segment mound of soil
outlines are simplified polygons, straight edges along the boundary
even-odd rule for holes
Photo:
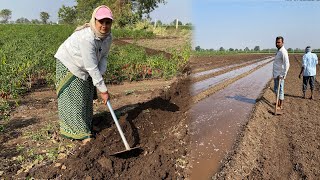
[[[97,115],[94,120],[94,124],[101,129],[96,133],[96,139],[84,146],[79,146],[78,150],[72,155],[51,165],[46,165],[35,167],[28,173],[23,174],[24,177],[44,178],[79,179],[91,178],[96,179],[111,179],[115,178],[124,179],[170,179],[185,178],[186,174],[188,147],[189,142],[188,135],[186,111],[189,105],[188,99],[188,89],[189,85],[187,79],[181,79],[172,84],[170,88],[162,92],[161,96],[144,103],[140,103],[133,108],[127,107],[118,108],[118,112],[122,112],[120,119],[120,124],[129,143],[130,147],[142,147],[138,151],[130,152],[121,156],[108,156],[111,154],[125,149],[120,137],[109,113]],[[132,109],[126,111],[125,109]]]

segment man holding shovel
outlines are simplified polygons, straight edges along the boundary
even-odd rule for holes
[[[314,99],[313,93],[315,80],[316,72],[316,66],[318,63],[318,58],[316,54],[315,53],[311,53],[311,47],[309,46],[307,46],[305,50],[305,54],[303,57],[302,63],[302,67],[299,76],[300,79],[303,72],[303,89],[302,87],[303,93],[303,98],[306,98],[306,92],[308,83],[310,84],[311,94],[310,99]]]
[[[284,41],[283,37],[279,36],[277,37],[276,38],[276,46],[278,50],[275,57],[273,64],[273,69],[274,87],[274,91],[277,95],[275,113],[276,113],[283,109],[284,91],[284,80],[286,76],[290,66],[288,53],[284,46],[283,47]]]

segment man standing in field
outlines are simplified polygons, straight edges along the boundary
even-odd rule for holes
[[[318,63],[318,58],[316,54],[311,52],[311,47],[309,46],[307,46],[305,50],[305,55],[303,56],[302,63],[302,67],[299,76],[300,79],[303,72],[303,89],[302,87],[303,94],[303,98],[306,98],[306,92],[308,83],[310,84],[311,94],[310,99],[314,99],[313,93],[315,80],[316,72],[316,66]]]
[[[283,37],[279,36],[277,37],[276,38],[276,46],[278,49],[278,50],[275,57],[273,65],[273,69],[274,87],[274,92],[277,94],[279,82],[280,84],[279,98],[277,105],[278,103],[277,109],[283,109],[284,91],[284,79],[285,79],[290,66],[289,62],[289,58],[288,53],[284,46],[283,47],[284,41]]]

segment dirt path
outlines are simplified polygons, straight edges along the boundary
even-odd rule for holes
[[[320,100],[319,85],[317,82],[315,94],[316,100],[302,99],[301,92],[302,80],[297,78],[300,71],[300,62],[301,56],[296,55],[297,59],[293,56],[289,56],[291,64],[285,84],[285,107],[284,114],[280,116],[276,116],[272,115],[275,98],[271,89],[273,88],[273,82],[270,83],[270,88],[267,88],[265,92],[258,102],[254,113],[252,117],[249,121],[238,141],[236,149],[226,159],[219,173],[214,176],[214,179],[309,179],[318,179],[320,176],[320,123],[319,119],[320,109]]]

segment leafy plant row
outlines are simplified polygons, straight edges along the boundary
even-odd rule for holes
[[[60,45],[74,30],[75,26],[59,25],[0,25],[0,94],[2,98],[15,97],[31,88],[36,84],[42,84],[53,85],[55,80],[55,61],[54,54]],[[169,78],[178,74],[186,63],[190,54],[190,46],[187,46],[183,51],[172,50],[173,58],[169,60],[160,54],[158,55],[148,56],[143,48],[133,45],[119,46],[113,45],[109,54],[107,72],[105,75],[106,81],[110,83],[119,83],[126,80],[133,81],[154,78]],[[114,37],[152,37],[153,35],[148,32],[123,30],[113,30]]]

